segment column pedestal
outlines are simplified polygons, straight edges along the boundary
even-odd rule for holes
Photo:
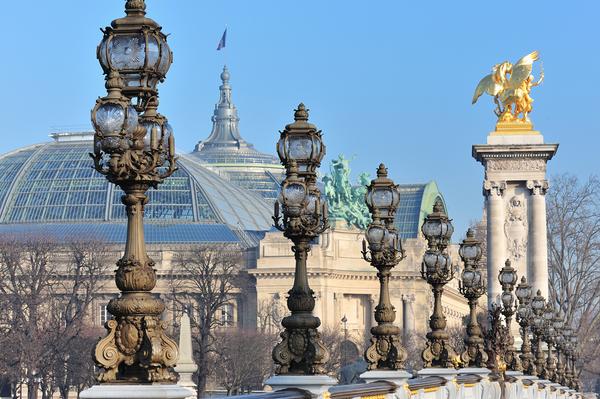
[[[80,395],[80,399],[183,399],[192,396],[194,393],[190,390],[179,385],[172,384],[168,385],[157,384],[153,385],[139,385],[117,384],[103,384],[101,385],[95,385],[90,388],[83,391]]]
[[[360,378],[364,380],[367,383],[383,380],[388,381],[394,383],[399,386],[403,386],[407,381],[408,379],[412,378],[412,374],[409,373],[403,370],[372,370],[364,373],[360,375]]]
[[[312,393],[315,395],[319,395],[338,383],[337,380],[326,375],[273,375],[265,381],[265,385],[269,385],[273,391],[289,388],[296,388],[303,389]]]

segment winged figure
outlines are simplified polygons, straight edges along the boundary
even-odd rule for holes
[[[540,70],[540,77],[536,82],[532,74],[534,61],[539,60],[539,51],[535,51],[519,59],[515,64],[505,61],[492,67],[492,72],[481,80],[477,86],[471,103],[475,104],[481,95],[486,93],[493,97],[496,107],[495,112],[498,117],[499,122],[513,122],[518,121],[525,122],[529,122],[529,114],[532,110],[532,106],[533,100],[530,96],[531,89],[536,86],[542,83],[544,76],[543,69]]]

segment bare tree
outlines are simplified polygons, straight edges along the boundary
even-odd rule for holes
[[[204,395],[210,371],[210,355],[214,349],[215,332],[217,328],[233,324],[233,320],[227,310],[233,299],[234,293],[246,284],[245,278],[240,269],[242,261],[242,251],[238,245],[220,246],[214,246],[198,247],[178,256],[175,261],[175,266],[172,271],[170,277],[172,299],[182,308],[188,308],[192,327],[196,332],[193,336],[194,344],[194,355],[198,368],[196,375],[197,390],[199,399]]]
[[[278,296],[277,296],[259,301],[257,308],[257,330],[264,334],[281,332],[282,328],[281,322],[288,311],[284,304]]]
[[[106,251],[102,251],[102,246],[89,241],[85,243],[60,243],[44,237],[25,237],[17,238],[2,236],[0,240],[0,311],[3,334],[0,340],[0,370],[15,388],[22,383],[27,383],[29,398],[36,397],[39,388],[43,398],[51,397],[57,387],[53,366],[60,361],[64,361],[64,356],[84,328],[86,314],[94,292],[98,290],[104,273],[108,266]]]
[[[567,323],[572,324],[578,334],[579,347],[585,371],[600,376],[600,363],[596,360],[600,355],[599,336],[597,332],[600,325],[600,180],[593,176],[581,183],[576,177],[569,175],[561,175],[553,178],[551,190],[547,193],[548,225],[548,246],[550,283],[550,300],[564,312]]]
[[[271,351],[277,340],[277,335],[259,332],[254,330],[234,329],[219,331],[216,335],[214,351],[215,378],[218,384],[226,389],[228,395],[233,395],[249,393],[253,390],[260,389],[265,379],[271,374],[273,366]]]

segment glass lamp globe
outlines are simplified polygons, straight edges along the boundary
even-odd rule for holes
[[[556,331],[561,331],[564,323],[561,317],[557,315],[556,314],[552,321],[554,327]]]
[[[156,95],[156,87],[158,83],[164,80],[172,62],[172,53],[167,43],[166,35],[161,31],[161,27],[153,20],[145,17],[145,7],[140,8],[126,8],[127,16],[113,21],[111,25],[103,30],[104,36],[97,49],[97,57],[106,75],[111,71],[118,71],[125,82],[124,94],[130,98]]]
[[[288,207],[300,207],[303,203],[306,197],[306,188],[303,183],[295,182],[294,183],[286,184],[282,190],[282,194],[283,204]]]
[[[380,164],[377,171],[377,178],[371,181],[370,185],[367,188],[367,192],[365,195],[365,201],[371,213],[377,213],[381,218],[388,219],[393,219],[397,209],[400,199],[400,194],[398,186],[390,179],[388,177],[387,169],[384,164]]]
[[[532,287],[528,284],[526,279],[525,276],[522,276],[520,284],[516,287],[516,289],[515,293],[520,303],[527,304],[529,303],[531,297],[532,291]]]
[[[554,311],[552,307],[548,304],[544,310],[543,316],[546,321],[546,322],[551,323],[554,317]]]
[[[109,100],[105,101],[101,100],[96,106],[92,112],[92,121],[95,131],[106,137],[114,136],[123,136],[127,134],[132,134],[138,126],[138,114],[134,107],[118,101],[113,101]]]
[[[517,278],[516,269],[512,268],[510,260],[507,259],[504,266],[501,270],[498,277],[500,282],[503,287],[508,287],[513,286],[517,282]]]
[[[465,288],[471,288],[475,285],[476,275],[475,271],[470,269],[465,269],[462,273],[461,280],[462,278],[462,283]]]
[[[531,305],[532,309],[537,313],[535,314],[541,314],[545,306],[545,300],[543,296],[541,296],[541,290],[537,290],[537,294],[532,300]]]
[[[422,232],[429,241],[437,239],[449,240],[454,230],[454,229],[449,219],[444,211],[444,207],[440,198],[437,198],[433,208],[433,212],[427,216],[422,226]]]
[[[443,274],[447,273],[449,271],[451,262],[450,258],[447,254],[437,251],[427,250],[424,255],[423,259],[426,269],[428,273],[435,273],[438,271]]]
[[[308,173],[310,174],[315,173],[325,154],[325,147],[322,141],[320,133],[313,124],[308,123],[308,110],[303,104],[299,104],[294,115],[295,122],[287,125],[281,133],[280,138],[277,144],[277,153],[283,165],[286,165],[293,161],[297,162],[299,173],[302,176]]]
[[[467,263],[472,263],[477,261],[481,258],[482,254],[481,244],[475,237],[475,233],[473,229],[469,228],[467,232],[467,236],[460,245],[459,250],[459,254],[462,260]]]
[[[510,292],[503,292],[501,296],[501,300],[503,305],[506,309],[511,307],[514,299],[513,294]]]
[[[519,317],[525,320],[529,320],[531,317],[532,313],[532,309],[528,306],[524,305],[520,305],[517,310]]]
[[[388,233],[386,228],[382,224],[376,223],[372,223],[367,230],[366,234],[370,249],[373,251],[381,251],[383,248],[383,246],[388,239]]]

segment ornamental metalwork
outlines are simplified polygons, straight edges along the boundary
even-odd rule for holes
[[[455,276],[451,264],[451,259],[447,251],[447,247],[454,230],[450,220],[446,214],[441,199],[437,198],[433,207],[433,212],[427,216],[422,226],[422,231],[428,243],[428,248],[424,255],[421,270],[421,276],[431,285],[434,298],[433,310],[429,323],[431,330],[426,336],[427,340],[426,347],[421,354],[424,362],[424,367],[437,367],[444,368],[457,366],[459,362],[459,357],[449,343],[449,336],[446,330],[446,319],[441,305],[444,286]]]
[[[543,333],[543,339],[547,346],[547,350],[546,363],[539,377],[546,380],[554,381],[556,370],[556,362],[553,350],[556,340],[556,332],[553,321],[554,319],[554,309],[548,302],[542,316],[545,322]]]
[[[155,262],[147,256],[144,238],[143,215],[147,199],[146,192],[150,187],[154,188],[177,169],[172,131],[166,119],[157,112],[158,102],[156,84],[163,79],[170,66],[172,57],[165,38],[156,22],[145,17],[145,5],[143,0],[129,1],[126,5],[126,17],[113,21],[112,28],[106,28],[104,37],[98,49],[98,56],[106,77],[107,96],[99,98],[92,112],[92,121],[95,131],[95,136],[92,156],[96,170],[124,191],[122,200],[127,212],[127,239],[123,257],[118,261],[115,280],[122,295],[108,303],[107,310],[114,317],[105,324],[109,333],[96,344],[93,358],[101,371],[96,378],[100,383],[155,383],[176,382],[179,376],[173,371],[178,355],[177,344],[166,334],[167,322],[160,318],[165,308],[163,301],[150,293],[156,284]],[[133,98],[138,99],[136,104],[131,103]]]
[[[533,314],[532,321],[532,331],[534,339],[534,347],[536,375],[541,378],[544,373],[545,365],[545,357],[543,347],[543,339],[545,327],[544,310],[546,306],[546,300],[541,294],[541,290],[538,290],[535,297],[534,296],[531,302],[531,306]]]
[[[515,285],[518,279],[516,271],[511,265],[510,259],[507,259],[504,267],[500,270],[498,278],[502,288],[501,300],[502,308],[501,312],[504,317],[506,327],[505,332],[507,336],[505,341],[506,347],[504,350],[504,361],[508,371],[522,371],[522,368],[519,356],[515,353],[514,344],[514,338],[512,332],[512,317],[515,313],[515,298],[513,293]]]
[[[400,328],[394,324],[396,316],[395,308],[391,303],[389,289],[389,282],[392,270],[405,256],[398,233],[394,226],[394,221],[396,209],[399,203],[400,193],[397,185],[388,177],[387,170],[384,165],[380,163],[377,173],[377,178],[372,180],[365,195],[365,202],[372,216],[372,221],[369,225],[366,232],[366,238],[363,242],[362,257],[377,269],[380,287],[379,302],[375,309],[375,319],[378,325],[371,328],[371,344],[366,350],[364,355],[367,362],[369,370],[381,369],[396,370],[403,368],[408,354],[401,343],[400,334]]]
[[[282,339],[273,350],[272,355],[277,367],[276,374],[324,374],[324,365],[329,359],[328,349],[324,346],[317,328],[321,325],[320,319],[312,314],[315,304],[314,292],[309,286],[307,272],[307,258],[311,241],[329,228],[327,203],[321,203],[321,194],[316,184],[316,171],[325,153],[325,147],[322,142],[321,133],[313,124],[308,123],[308,109],[300,103],[294,114],[295,122],[286,126],[277,145],[279,155],[282,163],[286,168],[286,177],[281,186],[280,196],[276,202],[273,219],[275,227],[283,232],[284,236],[293,242],[292,250],[295,256],[295,268],[293,288],[288,292],[287,305],[292,314],[281,320],[285,330],[280,334]]]
[[[536,371],[532,349],[530,336],[532,319],[534,317],[531,305],[532,297],[532,287],[527,282],[526,276],[522,276],[520,284],[516,288],[515,293],[519,302],[519,305],[516,312],[516,319],[520,327],[520,332],[522,340],[520,358],[523,372],[527,375],[532,376],[536,375]]]
[[[469,318],[469,322],[466,329],[467,335],[464,341],[465,345],[465,349],[460,356],[462,363],[467,367],[472,367],[481,368],[486,367],[488,359],[488,355],[485,350],[483,336],[481,327],[477,319],[477,312],[476,312],[478,300],[486,291],[485,286],[485,282],[479,269],[479,264],[482,254],[481,244],[475,237],[474,229],[469,228],[466,237],[461,244],[459,250],[459,254],[464,264],[464,268],[461,274],[461,280],[459,280],[459,290],[463,296],[467,299],[470,309]]]

